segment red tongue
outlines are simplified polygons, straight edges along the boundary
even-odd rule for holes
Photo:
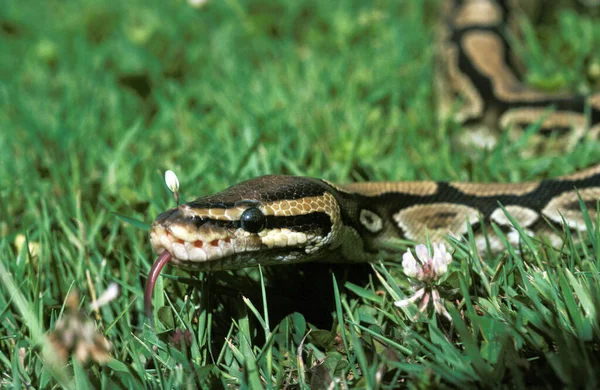
[[[154,287],[157,279],[161,271],[168,262],[172,259],[172,255],[165,250],[157,259],[153,265],[148,275],[145,287],[144,296],[144,305],[147,317],[149,318],[151,324],[153,323],[152,308],[152,300]]]

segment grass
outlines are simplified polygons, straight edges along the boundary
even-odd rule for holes
[[[462,129],[437,124],[432,82],[436,10],[429,2],[344,0],[339,2],[252,0],[213,1],[196,10],[183,1],[83,1],[75,2],[0,2],[0,197],[0,367],[2,387],[145,388],[203,387],[290,388],[349,387],[387,388],[396,387],[598,387],[599,347],[598,230],[578,246],[568,236],[561,252],[532,241],[494,257],[481,259],[466,242],[453,243],[455,261],[446,283],[452,324],[429,315],[413,322],[411,309],[397,310],[392,303],[408,292],[399,264],[377,264],[360,268],[315,265],[226,274],[191,275],[169,268],[156,289],[157,330],[150,329],[142,308],[144,278],[154,258],[144,226],[173,202],[162,180],[162,171],[172,169],[179,173],[183,200],[214,192],[244,179],[268,173],[311,175],[334,181],[438,179],[443,180],[520,181],[565,174],[600,160],[598,141],[584,142],[565,154],[547,153],[523,158],[528,142],[502,142],[491,152],[459,150],[451,141]],[[594,42],[599,42],[597,17],[554,9],[549,23],[527,31],[521,52],[531,83],[546,88],[566,87],[583,92],[599,87],[589,70],[600,62]],[[56,327],[69,291],[80,290],[82,310],[113,281],[121,287],[120,297],[91,315],[103,335],[114,344],[108,364],[80,364],[75,358],[66,366],[44,363],[41,353],[47,342],[45,332]]]

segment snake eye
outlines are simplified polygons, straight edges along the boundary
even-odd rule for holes
[[[264,214],[257,208],[247,208],[243,213],[240,219],[241,227],[248,232],[253,233],[257,233],[261,231],[264,227],[266,222],[266,218]]]

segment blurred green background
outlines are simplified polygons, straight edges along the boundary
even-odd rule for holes
[[[528,142],[502,143],[492,151],[462,150],[449,141],[462,131],[459,126],[438,123],[432,82],[438,2],[385,0],[301,1],[249,0],[210,0],[198,8],[185,1],[4,1],[0,1],[0,258],[17,288],[1,288],[0,365],[6,374],[3,384],[45,386],[41,362],[30,334],[53,328],[68,291],[77,287],[85,298],[94,289],[98,295],[113,280],[121,286],[121,297],[101,312],[102,329],[115,346],[115,359],[128,365],[89,371],[93,386],[123,385],[174,386],[185,382],[178,365],[187,362],[195,368],[212,364],[220,351],[210,351],[210,331],[194,327],[197,349],[191,360],[168,360],[168,352],[157,359],[137,336],[160,343],[145,325],[141,297],[145,275],[154,258],[144,226],[173,202],[161,176],[167,168],[178,173],[183,200],[211,193],[253,176],[273,173],[316,176],[335,181],[440,179],[444,180],[519,181],[566,173],[600,160],[598,142],[583,143],[567,153],[522,157]],[[590,71],[598,62],[598,19],[591,12],[582,14],[569,9],[555,13],[536,30],[527,30],[523,46],[516,47],[530,70],[526,79],[541,85],[587,92],[598,85]],[[228,375],[216,375],[218,364],[207,369],[214,376],[240,385],[231,358]],[[185,287],[170,287],[175,309],[183,306]],[[192,319],[193,308],[184,306],[189,316],[178,325]],[[12,301],[16,293],[25,298],[20,305]],[[164,303],[160,285],[155,304]],[[130,224],[116,214],[133,219]],[[290,349],[292,357],[300,340]]]

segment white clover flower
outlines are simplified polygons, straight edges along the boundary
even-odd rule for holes
[[[395,302],[396,307],[405,307],[411,304],[415,304],[420,300],[419,308],[419,312],[423,313],[427,308],[432,297],[435,312],[451,320],[451,318],[443,303],[440,295],[434,284],[448,271],[448,266],[452,260],[452,256],[448,252],[444,243],[433,243],[433,256],[424,244],[416,245],[415,251],[418,259],[415,258],[410,250],[403,254],[403,259],[402,263],[405,275],[414,280],[412,286],[414,293],[410,296],[406,298]]]
[[[208,0],[188,0],[188,4],[193,7],[198,8],[199,8],[207,4],[208,2]]]
[[[177,177],[175,173],[171,170],[167,170],[165,173],[165,182],[167,186],[174,195],[177,204],[179,204],[179,198],[178,194],[179,186],[179,182]]]
[[[452,319],[449,313],[445,307],[442,301],[438,291],[437,289],[433,289],[432,288],[431,293],[433,299],[434,309],[436,313],[442,315],[450,321],[452,320]]]
[[[171,170],[167,170],[165,173],[165,182],[167,186],[173,193],[177,193],[179,189],[179,182],[177,177],[175,173]]]
[[[113,282],[114,283],[110,283],[106,290],[102,293],[98,299],[94,301],[90,304],[90,310],[98,310],[102,306],[106,305],[113,300],[116,299],[119,294],[119,288],[118,284]]]
[[[431,282],[437,280],[448,271],[448,265],[453,259],[446,249],[445,244],[439,244],[433,243],[433,256],[431,256],[426,246],[422,244],[416,246],[415,250],[419,262],[414,257],[409,249],[403,256],[403,260],[402,264],[404,269],[404,273],[409,277],[424,282]]]

